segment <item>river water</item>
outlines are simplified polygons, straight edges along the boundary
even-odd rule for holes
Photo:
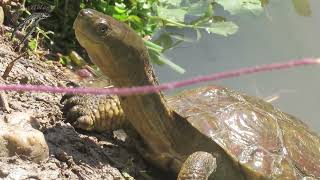
[[[265,10],[261,15],[257,16],[250,14],[246,14],[231,16],[226,12],[221,9],[217,10],[219,14],[236,23],[239,27],[239,31],[234,35],[227,37],[203,33],[202,39],[198,42],[190,43],[182,43],[176,48],[166,52],[166,55],[176,63],[185,68],[188,71],[182,75],[177,73],[166,67],[162,67],[156,66],[156,70],[161,82],[180,80],[202,75],[245,67],[276,62],[281,62],[308,57],[320,57],[320,11],[316,8],[320,6],[320,2],[316,0],[309,0],[310,10],[310,16],[302,16],[294,7],[292,1],[300,1],[298,0],[272,0],[265,6]],[[250,75],[245,75],[240,77],[208,83],[209,84],[215,84],[231,88],[245,93],[251,95],[260,97],[272,102],[275,106],[279,107],[282,111],[289,113],[301,119],[319,134],[320,132],[320,108],[319,104],[320,96],[320,66],[314,66],[300,67],[288,70],[275,71]],[[184,33],[191,36],[192,32],[186,31]],[[175,92],[167,92],[171,94]]]

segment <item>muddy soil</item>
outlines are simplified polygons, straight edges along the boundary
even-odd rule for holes
[[[113,132],[97,133],[80,131],[73,128],[69,123],[65,123],[61,110],[62,105],[60,104],[61,94],[38,93],[22,92],[1,92],[1,97],[6,103],[0,103],[0,116],[4,116],[16,112],[31,112],[33,117],[37,120],[38,124],[37,128],[43,133],[48,144],[50,154],[48,159],[40,163],[36,163],[23,159],[18,156],[14,156],[6,158],[1,157],[0,162],[0,179],[101,179],[160,179],[152,173],[148,165],[143,160],[131,145],[118,139],[114,138]],[[32,54],[29,58],[24,57],[16,61],[6,81],[0,78],[1,84],[30,84],[54,86],[59,86],[66,83],[73,75],[67,72],[66,68],[59,66],[59,63],[45,60]],[[12,44],[7,37],[0,35],[0,75],[2,76],[8,64],[19,55],[13,51]]]

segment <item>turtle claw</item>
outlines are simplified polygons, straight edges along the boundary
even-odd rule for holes
[[[73,123],[79,119],[80,117],[85,116],[88,114],[86,107],[81,105],[75,105],[69,109],[68,109],[67,113],[65,110],[64,112],[66,113],[64,113],[66,118],[66,122]]]
[[[62,98],[60,102],[64,105],[62,109],[63,114],[66,118],[66,122],[70,123],[76,128],[88,131],[97,131],[99,132],[109,130],[113,130],[121,127],[124,123],[125,117],[124,119],[124,114],[121,108],[119,103],[118,98],[109,96],[82,96],[66,94]]]
[[[75,128],[81,129],[83,130],[92,131],[93,129],[94,124],[95,120],[94,121],[95,117],[92,117],[92,111],[90,108],[96,109],[94,108],[99,105],[98,104],[93,102],[89,103],[86,101],[90,101],[86,96],[82,96],[72,95],[67,94],[62,97],[61,102],[64,105],[62,109],[63,115],[64,115],[66,119],[65,121],[72,124]],[[92,103],[96,105],[91,106],[91,107],[87,105]]]
[[[82,116],[81,116],[75,120],[72,124],[75,128],[81,129],[89,131],[92,131],[94,127],[94,123],[90,117],[86,115]]]

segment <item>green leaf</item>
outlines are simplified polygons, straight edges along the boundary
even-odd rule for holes
[[[164,49],[166,49],[172,47],[173,43],[173,41],[170,35],[168,34],[170,33],[162,32],[159,37],[156,37],[158,38],[154,40],[154,43],[156,43],[162,46],[163,47],[160,52]]]
[[[209,1],[205,0],[202,0],[195,3],[190,4],[190,7],[188,7],[188,14],[195,16],[202,16],[206,15],[207,9],[208,11],[208,6],[210,5]]]
[[[158,6],[157,9],[157,15],[162,18],[165,19],[167,19],[178,22],[184,22],[184,18],[187,13],[187,11],[183,9],[177,8],[172,8],[168,9],[164,7]]]
[[[185,73],[185,69],[184,69],[180,66],[174,63],[169,59],[164,56],[164,55],[156,53],[156,52],[149,49],[149,52],[152,62],[157,64],[160,65],[166,65],[173,69],[174,70],[181,74]]]
[[[305,0],[292,0],[292,2],[294,6],[295,10],[299,15],[304,16],[311,16],[312,13],[309,1]]]
[[[139,16],[134,15],[130,15],[129,17],[128,15],[128,19],[127,17],[128,21],[129,21],[142,25],[143,23],[141,19],[142,18],[137,17]]]
[[[238,28],[238,26],[232,22],[229,21],[225,22],[218,22],[214,23],[209,27],[205,29],[209,32],[207,33],[213,33],[218,34],[224,36],[232,35],[233,34],[237,32]]]
[[[115,2],[115,6],[119,8],[124,9],[126,8],[126,5],[123,3],[119,3]]]
[[[32,40],[28,42],[28,44],[29,48],[33,51],[36,49],[37,45],[37,41],[34,37],[34,39],[30,39]]]
[[[153,63],[155,63],[159,65],[166,65],[168,66],[179,73],[183,74],[186,71],[182,67],[174,63],[169,59],[165,57],[162,53],[163,47],[160,46],[150,41],[146,40],[144,40],[144,42],[146,45],[147,46],[150,57]]]
[[[164,64],[170,67],[174,70],[181,74],[185,73],[185,69],[178,65],[174,63],[169,59],[161,55],[160,55],[157,60],[163,64]]]
[[[122,14],[126,12],[127,10],[126,11],[125,6],[121,6],[121,4],[118,4],[118,6],[114,6],[114,9],[117,13]]]
[[[126,14],[113,14],[112,16],[116,19],[120,21],[126,21],[128,17]]]
[[[180,7],[180,3],[181,4],[183,0],[159,0],[159,3],[162,4],[166,4],[170,5],[174,7]]]
[[[262,5],[260,0],[216,0],[215,2],[221,5],[225,10],[230,12],[233,15],[240,13],[247,12],[251,12],[256,15],[260,14],[263,10]]]
[[[71,61],[69,56],[61,56],[59,59],[60,64],[65,65],[66,65],[70,64]]]
[[[213,6],[212,3],[210,3],[207,8],[207,10],[205,16],[208,17],[212,17],[214,14]]]
[[[150,51],[150,48],[153,52],[154,51],[158,53],[161,53],[163,49],[164,48],[148,40],[143,39],[143,40],[145,44]]]
[[[144,3],[142,7],[142,9],[147,9],[151,8],[151,4]]]

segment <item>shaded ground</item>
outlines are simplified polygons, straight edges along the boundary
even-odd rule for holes
[[[61,111],[60,94],[37,93],[21,92],[8,92],[2,93],[1,98],[4,98],[9,104],[1,103],[0,112],[0,117],[15,112],[32,112],[33,117],[38,121],[38,129],[44,133],[47,142],[49,146],[50,154],[49,159],[39,164],[24,160],[16,156],[0,159],[0,179],[103,179],[142,179],[150,179],[149,172],[145,163],[132,147],[123,142],[114,138],[112,133],[104,133],[100,134],[84,132],[75,130],[70,124],[64,123]],[[0,79],[1,83],[12,84],[31,84],[57,86],[63,84],[70,78],[70,74],[65,75],[67,71],[56,63],[41,60],[35,56],[27,58],[22,58],[15,63],[11,72],[6,80]],[[19,55],[12,51],[11,43],[4,37],[0,35],[0,74],[1,76],[10,62]]]

